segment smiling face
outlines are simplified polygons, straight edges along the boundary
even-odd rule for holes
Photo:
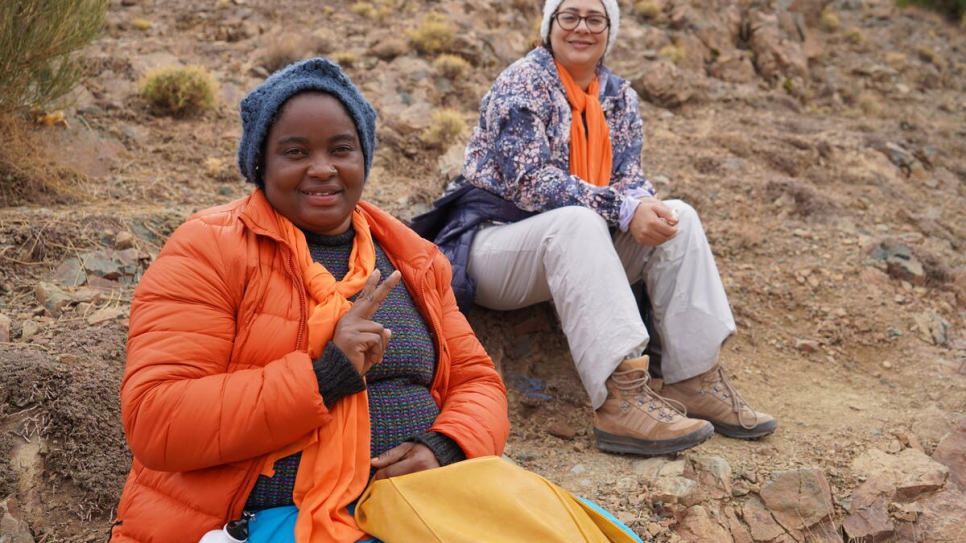
[[[595,35],[587,30],[586,21],[581,21],[574,30],[563,30],[555,19],[550,24],[549,36],[551,48],[556,59],[573,75],[593,70],[604,54],[610,29]],[[597,15],[606,16],[606,12],[601,0],[565,0],[560,5],[556,13],[569,12],[585,17],[593,14]]]
[[[304,230],[323,235],[337,235],[345,232],[351,224],[351,213],[360,200],[365,180],[365,162],[363,150],[354,122],[340,101],[331,95],[312,92],[296,95],[284,104],[266,139],[264,155],[265,159],[264,188],[267,199],[277,211]]]

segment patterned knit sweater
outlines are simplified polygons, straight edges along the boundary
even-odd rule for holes
[[[342,352],[333,343],[329,343],[321,356],[313,363],[319,382],[320,392],[327,406],[349,395],[367,390],[371,425],[371,455],[376,456],[406,441],[414,441],[424,444],[434,452],[442,466],[465,459],[465,455],[455,442],[442,434],[427,432],[440,412],[430,393],[430,388],[434,377],[436,354],[433,339],[409,292],[403,283],[398,283],[372,318],[393,332],[382,361],[368,371],[365,382]],[[293,504],[292,493],[301,452],[276,461],[274,477],[260,476],[246,504],[246,509],[252,511]],[[351,227],[346,233],[335,236],[323,236],[305,232],[312,258],[326,267],[338,281],[346,275],[355,232]],[[380,245],[375,241],[376,265],[384,279],[396,270]]]

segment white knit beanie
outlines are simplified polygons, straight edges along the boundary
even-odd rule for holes
[[[606,48],[605,55],[610,51],[616,39],[618,32],[620,21],[620,11],[616,0],[601,0],[610,23]],[[563,0],[546,0],[543,11],[543,18],[540,29],[540,33],[544,43],[549,43],[549,35],[552,17],[556,12]]]

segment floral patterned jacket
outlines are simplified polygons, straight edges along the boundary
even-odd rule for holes
[[[597,187],[569,173],[570,140],[572,113],[552,56],[543,46],[536,48],[502,72],[481,102],[479,124],[474,129],[467,148],[462,177],[472,185],[503,197],[524,211],[539,212],[566,206],[583,206],[595,210],[612,226],[617,226],[621,208],[627,194],[654,197],[654,188],[644,175],[641,166],[643,127],[637,95],[628,82],[601,66],[596,70],[600,83],[600,100],[610,131],[613,159],[611,183],[606,187]]]

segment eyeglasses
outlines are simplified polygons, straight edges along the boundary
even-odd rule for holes
[[[588,31],[595,34],[601,33],[609,27],[609,20],[606,16],[600,15],[579,16],[575,13],[566,11],[556,13],[554,17],[561,29],[569,31],[576,29],[579,25],[581,21],[585,21],[585,24]]]

